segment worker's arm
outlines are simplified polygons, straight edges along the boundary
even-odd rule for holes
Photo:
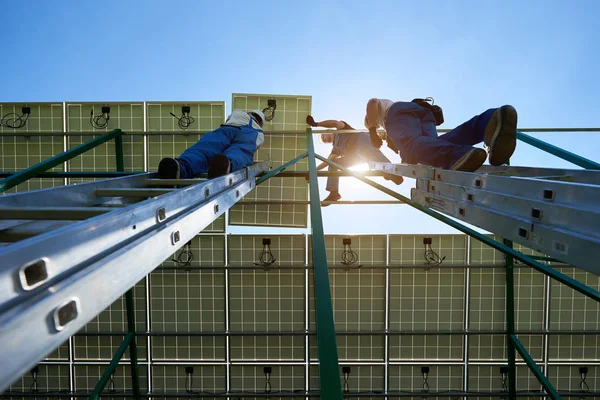
[[[365,126],[369,130],[378,128],[379,115],[379,101],[377,98],[373,98],[368,101],[366,109]]]

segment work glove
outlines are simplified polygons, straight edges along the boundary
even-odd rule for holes
[[[396,148],[388,136],[387,143],[387,147],[393,151],[394,153],[398,154],[399,152],[397,148]]]
[[[383,142],[382,140],[377,134],[376,128],[371,128],[369,129],[370,139],[372,144],[375,148],[379,148],[382,146]]]
[[[306,123],[311,126],[314,127],[318,126],[317,125],[314,119],[311,115],[308,115],[306,118]]]

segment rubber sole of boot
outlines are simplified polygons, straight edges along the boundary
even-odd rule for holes
[[[487,156],[486,152],[482,149],[478,148],[473,148],[466,153],[450,167],[454,170],[466,172],[473,172],[483,165]]]
[[[504,105],[493,114],[492,118],[496,118],[496,124],[489,123],[484,134],[484,142],[488,147],[488,156],[490,165],[497,166],[505,164],[510,158],[514,152],[516,147],[516,133],[518,116],[515,108],[509,105]]]
[[[211,158],[209,165],[208,174],[208,179],[212,179],[218,177],[228,174],[230,171],[230,160],[226,156],[221,154],[217,154]]]

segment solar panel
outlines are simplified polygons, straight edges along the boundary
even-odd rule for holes
[[[255,160],[271,160],[274,168],[291,160],[307,150],[307,138],[305,133],[280,133],[284,131],[304,132],[307,127],[305,118],[311,111],[312,98],[308,96],[253,94],[241,94],[233,93],[232,98],[232,109],[251,110],[268,108],[269,100],[276,101],[275,118],[264,123],[265,142],[255,155]],[[307,227],[307,205],[245,205],[241,203],[230,210],[229,225],[301,227]],[[253,201],[260,200],[265,201],[294,200],[306,201],[308,197],[307,181],[303,178],[277,178],[272,178],[258,186],[255,190],[245,197],[243,201]],[[288,170],[308,170],[308,163],[303,160]],[[266,111],[267,117],[270,112]]]
[[[147,154],[147,171],[157,171],[160,160],[165,157],[177,157],[194,144],[201,138],[200,131],[204,132],[216,129],[225,121],[225,102],[221,101],[171,102],[157,102],[146,102]],[[224,214],[203,230],[203,232],[225,232],[225,217]],[[188,119],[183,113],[184,106],[189,108]]]
[[[0,170],[6,172],[20,171],[47,159],[64,151],[64,141],[62,135],[51,135],[51,133],[60,133],[64,132],[63,115],[63,103],[0,103]],[[34,178],[7,191],[7,193],[12,193],[51,187],[64,184],[64,179],[40,179]],[[23,114],[23,107],[29,108],[30,113],[27,119]],[[58,165],[49,171],[63,171],[63,165]],[[8,126],[19,127],[14,130]]]
[[[102,135],[114,129],[121,129],[125,134],[123,138],[124,171],[144,171],[144,135],[131,135],[131,133],[142,133],[144,129],[144,102],[94,102],[74,103],[66,103],[67,149],[72,148]],[[111,140],[92,149],[74,158],[68,162],[68,171],[81,172],[95,172],[116,171],[116,152],[115,141]],[[68,183],[77,183],[97,180],[91,178],[70,178]]]

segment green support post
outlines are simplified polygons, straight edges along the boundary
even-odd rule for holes
[[[561,400],[562,398],[542,371],[515,335],[510,335],[509,339],[512,343],[523,359],[529,367],[532,372],[538,380],[551,399],[556,400]]]
[[[133,339],[134,338],[134,334],[130,332],[125,337],[125,338],[119,347],[115,355],[111,361],[109,365],[104,371],[99,381],[96,385],[92,393],[89,398],[91,400],[98,400],[102,392],[106,385],[109,381],[111,376],[115,371],[117,367],[120,360],[124,354],[128,346]]]
[[[126,292],[126,306],[128,330],[130,336],[131,334],[131,339],[129,343],[130,352],[131,374],[133,393],[135,399],[140,400],[140,388],[138,364],[137,347],[135,337],[136,330],[135,329],[135,313],[134,308],[133,287]]]
[[[312,129],[307,129],[308,141],[308,159],[310,180],[309,184],[310,190],[310,206],[313,256],[317,338],[320,381],[320,398],[330,400],[342,400],[342,390],[338,355],[332,305],[325,244],[318,184],[312,133]]]
[[[115,129],[102,136],[82,144],[28,168],[12,175],[0,181],[0,193],[1,193],[28,180],[37,176],[41,173],[46,171],[75,157],[89,150],[114,138],[120,137],[123,132],[119,129]]]
[[[505,254],[506,286],[506,324],[507,336],[506,334],[507,347],[509,398],[511,400],[516,400],[516,366],[515,347],[510,337],[515,335],[514,306],[515,297],[514,282],[514,261],[513,256],[509,254]],[[512,249],[513,245],[512,241],[504,239],[503,244]]]
[[[116,168],[118,172],[123,172],[124,170],[124,159],[123,144],[123,140],[122,135],[119,135],[115,137],[115,146],[116,164]]]
[[[565,150],[518,131],[517,132],[517,138],[522,141],[542,150],[563,159],[586,169],[600,170],[600,164]]]

